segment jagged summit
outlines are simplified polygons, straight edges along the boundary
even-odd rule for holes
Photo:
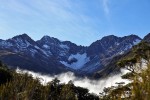
[[[18,35],[13,37],[12,39],[18,39],[16,38],[27,39],[31,39],[25,32],[24,34]]]
[[[24,44],[29,45],[27,46],[32,45],[36,45],[35,41],[25,33],[20,35],[15,36],[12,38],[7,40],[7,42],[14,43],[14,44],[22,46]]]
[[[46,36],[44,36],[37,42],[42,41],[40,42],[45,42],[47,44],[57,44],[61,42],[56,38],[45,35]]]
[[[102,41],[107,39],[111,39],[120,38],[114,35],[107,35],[109,36],[105,36],[101,39],[100,40]]]

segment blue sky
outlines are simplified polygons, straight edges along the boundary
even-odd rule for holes
[[[48,35],[52,37],[55,37],[61,40],[69,40],[79,45],[89,45],[96,40],[100,39],[104,36],[110,35],[112,34],[118,36],[123,36],[131,34],[136,34],[143,38],[146,34],[150,32],[150,0],[0,0],[0,39],[7,39],[19,34],[26,33],[35,40],[39,40],[43,35]]]

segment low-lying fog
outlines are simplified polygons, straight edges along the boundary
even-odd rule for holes
[[[83,87],[89,89],[89,92],[92,93],[98,94],[103,91],[104,87],[108,87],[117,85],[114,83],[119,82],[125,82],[125,84],[126,84],[130,82],[129,80],[121,79],[121,76],[127,72],[125,69],[122,69],[120,74],[114,75],[113,75],[110,77],[103,79],[95,80],[91,80],[85,77],[86,78],[79,78],[75,76],[72,72],[63,73],[58,75],[53,76],[49,75],[43,75],[39,73],[37,73],[30,71],[17,69],[16,72],[20,73],[24,73],[33,74],[31,75],[35,78],[39,77],[37,78],[40,78],[41,83],[44,84],[45,84],[53,79],[57,77],[60,81],[60,83],[68,83],[68,81],[72,80],[75,86],[78,86]]]

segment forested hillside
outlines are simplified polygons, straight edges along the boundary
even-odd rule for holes
[[[60,81],[56,78],[54,79],[50,82],[45,85],[42,85],[37,77],[37,79],[32,79],[34,78],[30,75],[26,74],[19,74],[12,70],[9,70],[4,64],[0,63],[0,100],[99,100],[99,98],[98,96],[94,94],[90,94],[88,89],[74,86],[73,82],[71,81],[66,84],[60,84]]]

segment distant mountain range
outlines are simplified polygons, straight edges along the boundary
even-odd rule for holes
[[[21,34],[23,35],[19,35],[7,40],[0,40],[0,60],[1,60],[11,68],[15,68],[14,69],[18,67],[22,69],[32,70],[32,71],[45,73],[52,74],[58,74],[64,72],[71,71],[78,75],[85,76],[90,76],[94,74],[95,72],[102,71],[111,63],[112,63],[113,58],[124,54],[129,51],[132,47],[133,46],[139,43],[142,39],[136,35],[131,35],[122,37],[118,37],[113,35],[106,36],[101,39],[94,42],[89,46],[79,46],[69,41],[60,41],[59,39],[47,36],[42,37],[39,41],[35,41],[32,39],[26,34]],[[150,35],[148,34],[144,39],[149,41],[150,39]]]

